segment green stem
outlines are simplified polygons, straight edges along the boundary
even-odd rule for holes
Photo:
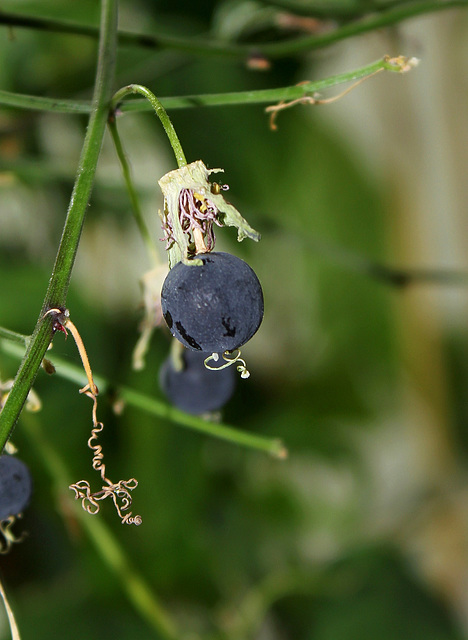
[[[17,109],[23,109],[61,113],[84,114],[89,114],[93,106],[89,102],[50,98],[16,93],[3,90],[0,90],[0,105]]]
[[[287,451],[280,440],[269,438],[246,432],[227,425],[207,421],[201,418],[183,412],[163,402],[125,386],[116,387],[105,378],[93,373],[93,378],[102,395],[108,390],[121,399],[127,404],[181,426],[242,446],[269,454],[276,458],[283,459],[287,458]],[[82,368],[56,356],[52,358],[56,371],[56,375],[75,383],[81,388],[87,383],[86,375]],[[21,357],[23,351],[21,347],[6,340],[0,340],[0,349],[5,353],[14,357]]]
[[[391,0],[387,2],[380,0],[356,0],[351,3],[346,1],[334,0],[311,2],[305,3],[300,1],[290,0],[260,0],[269,7],[275,7],[291,13],[303,16],[312,16],[318,18],[325,19],[330,18],[338,20],[348,20],[354,18],[358,18],[366,14],[381,13],[397,6],[408,4],[408,0]]]
[[[109,128],[121,166],[124,179],[131,204],[134,217],[145,245],[155,267],[161,263],[158,253],[142,213],[139,200],[138,195],[133,183],[130,167],[117,129],[115,118],[110,118],[108,124]]]
[[[112,99],[112,107],[114,111],[118,109],[121,102],[126,96],[137,93],[144,96],[151,106],[159,118],[169,140],[175,155],[179,168],[187,164],[186,158],[178,137],[170,119],[165,109],[159,99],[148,89],[142,85],[131,84],[121,89],[115,93]]]
[[[344,39],[393,25],[416,16],[452,8],[467,8],[467,0],[414,0],[390,5],[384,11],[368,13],[368,6],[364,7],[359,20],[355,20],[326,33],[287,40],[282,42],[263,44],[259,43],[239,44],[232,44],[207,38],[189,38],[159,34],[139,34],[123,31],[118,34],[120,44],[155,49],[171,49],[185,52],[191,55],[210,55],[244,59],[249,58],[253,51],[268,58],[279,58],[325,47]],[[0,12],[0,24],[63,33],[73,34],[97,38],[100,30],[93,26],[77,24],[69,21],[29,16],[4,12]]]
[[[160,102],[165,110],[215,106],[224,106],[256,104],[272,104],[282,100],[287,101],[294,100],[338,85],[365,77],[381,69],[396,72],[401,72],[400,68],[388,64],[386,60],[380,59],[360,68],[320,80],[292,86],[272,89],[214,94],[203,94],[161,98]],[[89,113],[91,108],[89,104],[67,100],[57,100],[0,91],[0,104],[18,108],[65,113]],[[154,108],[147,100],[136,99],[119,105],[119,112],[123,113],[141,111],[148,111]]]
[[[40,315],[7,401],[0,415],[0,451],[4,447],[14,427],[54,333],[54,321],[51,315],[44,315],[49,309],[65,307],[69,283],[93,182],[98,159],[106,126],[114,76],[115,61],[117,41],[117,0],[103,0],[101,12],[101,32],[93,104],[65,224],[55,263]]]
[[[178,636],[173,622],[165,611],[149,585],[131,563],[117,540],[102,519],[92,517],[77,504],[72,515],[79,520],[103,562],[116,577],[128,599],[138,613],[165,640],[175,640]],[[28,415],[22,418],[22,426],[33,443],[54,483],[58,506],[63,504],[63,489],[71,484],[68,471],[63,461],[51,444],[47,441],[38,421],[32,416]]]
[[[308,249],[313,251],[322,256],[332,264],[341,266],[347,271],[361,274],[377,281],[385,285],[401,288],[423,284],[458,287],[468,287],[468,271],[453,269],[447,269],[434,267],[430,268],[417,268],[393,267],[377,261],[371,260],[344,247],[331,243],[324,239],[311,234],[305,236],[302,228],[294,231],[298,243],[302,242],[306,243]],[[290,224],[287,231],[292,232]]]
[[[0,326],[0,339],[6,339],[12,342],[18,343],[24,345],[22,346],[27,346],[29,339],[30,341],[30,336],[28,336],[12,331]]]
[[[189,428],[210,436],[230,442],[234,444],[267,453],[276,458],[283,459],[287,458],[287,451],[280,440],[268,438],[247,432],[219,423],[207,421],[183,412],[139,392],[126,387],[119,387],[118,392],[125,402],[153,414],[165,417],[181,426]]]
[[[405,65],[392,63],[385,57],[353,70],[339,74],[334,75],[324,79],[311,82],[305,82],[298,85],[272,89],[214,94],[205,94],[163,98],[161,100],[165,108],[169,110],[173,109],[216,106],[224,106],[256,104],[269,104],[281,101],[289,101],[316,94],[331,87],[365,78],[381,71],[388,71],[401,74]],[[150,108],[146,101],[140,100],[134,100],[121,106],[121,112],[138,111],[148,111]],[[401,61],[406,60],[400,56]]]

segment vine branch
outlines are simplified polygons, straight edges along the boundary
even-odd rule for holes
[[[104,377],[93,374],[93,379],[102,394],[112,389],[112,393],[120,400],[129,405],[183,427],[245,447],[266,453],[276,458],[285,459],[288,454],[286,448],[280,440],[250,433],[225,424],[206,421],[202,418],[181,411],[157,399],[125,386],[120,386],[116,388]],[[82,368],[54,355],[53,359],[54,367],[58,376],[77,384],[81,387],[87,383],[87,378]],[[23,351],[20,346],[6,340],[0,340],[0,349],[5,353],[16,358],[21,357]]]
[[[143,95],[158,117],[166,133],[174,152],[179,168],[187,164],[186,158],[177,134],[167,113],[160,100],[148,89],[141,85],[135,84],[131,84],[117,91],[114,95],[111,102],[111,113],[114,114],[118,109],[123,99],[127,96],[133,94],[138,94]],[[111,122],[113,121],[113,117],[111,117]]]
[[[401,1],[388,5],[380,12],[366,5],[358,17],[326,33],[291,39],[282,42],[266,43],[233,44],[206,38],[189,38],[164,34],[141,34],[119,30],[118,35],[119,44],[154,49],[171,49],[194,55],[220,56],[248,60],[254,48],[255,53],[271,59],[280,58],[326,47],[344,39],[393,25],[417,16],[447,9],[467,7],[466,0],[417,0]],[[88,37],[97,38],[99,34],[99,28],[59,19],[24,15],[7,12],[0,12],[0,24],[52,32],[72,34]]]
[[[46,313],[53,308],[64,309],[72,270],[80,238],[86,211],[92,188],[97,163],[106,126],[113,86],[117,43],[117,0],[102,0],[100,37],[97,68],[92,107],[69,207],[55,263],[39,317],[11,391],[0,415],[0,450],[2,450],[11,434],[55,331],[53,318]]]
[[[135,220],[149,256],[151,257],[153,265],[156,266],[160,264],[158,252],[154,242],[144,218],[136,188],[133,182],[131,169],[117,128],[115,117],[110,117],[108,123],[108,125],[121,167],[126,188]]]
[[[404,69],[400,66],[390,63],[388,58],[382,58],[371,63],[355,69],[323,79],[280,88],[213,94],[202,94],[161,98],[160,103],[165,110],[205,107],[262,104],[266,104],[299,99],[341,84],[358,80],[368,76],[380,70],[384,70],[401,73]],[[0,91],[0,105],[9,106],[17,108],[62,113],[89,113],[91,109],[90,103],[61,99],[54,99],[27,95],[4,91]],[[135,99],[119,104],[118,113],[150,111],[155,108],[146,97],[145,99]],[[126,91],[127,95],[138,91]],[[140,85],[129,85],[135,87]],[[120,100],[125,96],[121,95]]]

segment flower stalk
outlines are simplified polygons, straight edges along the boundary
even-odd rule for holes
[[[139,94],[145,97],[159,118],[167,135],[174,152],[179,168],[185,166],[187,163],[181,144],[170,119],[160,100],[148,89],[142,85],[132,84],[121,89],[115,93],[112,99],[111,108],[113,112],[118,112],[119,103],[127,96],[133,94]]]

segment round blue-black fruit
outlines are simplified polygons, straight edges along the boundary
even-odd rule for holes
[[[17,515],[22,512],[29,502],[32,492],[32,479],[28,468],[25,463],[14,456],[10,455],[0,455],[0,521],[4,520],[10,516]]]
[[[247,342],[257,331],[263,319],[264,307],[262,288],[256,274],[247,263],[233,255],[221,251],[197,255],[196,259],[201,260],[203,265],[189,265],[179,262],[169,272],[162,287],[161,302],[164,318],[173,336],[189,349],[212,353],[220,353],[237,349]]]
[[[164,362],[160,371],[160,385],[164,393],[174,406],[188,413],[197,415],[221,409],[232,396],[235,389],[236,380],[235,367],[231,366],[219,371],[211,371],[205,367],[204,360],[212,354],[185,349],[182,355],[182,370],[176,370],[173,359],[170,355]],[[210,363],[210,366],[216,366],[216,363]]]

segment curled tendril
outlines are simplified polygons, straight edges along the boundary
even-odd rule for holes
[[[204,360],[204,364],[207,369],[214,371],[221,370],[233,365],[237,363],[236,370],[241,374],[241,378],[245,379],[249,377],[250,373],[247,368],[245,360],[240,357],[241,353],[240,348],[232,352],[226,351],[221,355],[225,363],[216,367],[209,366],[209,362],[217,362],[219,359],[219,354],[213,353]]]
[[[92,465],[94,470],[99,471],[103,484],[99,491],[92,492],[89,484],[85,479],[73,484],[69,488],[75,492],[75,499],[80,499],[84,510],[93,515],[97,514],[101,508],[99,502],[107,498],[111,497],[122,524],[134,524],[138,526],[142,521],[141,515],[132,516],[131,512],[127,514],[122,513],[129,509],[132,503],[131,493],[138,485],[137,479],[133,478],[113,483],[106,476],[106,468],[103,458],[102,445],[95,443],[104,427],[103,423],[97,420],[97,398],[88,385],[79,391],[93,400],[92,418],[94,427],[88,440],[88,446],[93,452],[93,458]]]
[[[5,519],[0,522],[0,533],[3,539],[0,540],[0,554],[4,554],[8,553],[12,545],[18,543],[22,542],[27,535],[24,531],[20,536],[16,536],[11,529],[16,520],[21,517],[21,513],[17,515],[12,515]]]
[[[93,426],[87,446],[93,451],[93,469],[100,472],[101,478],[104,484],[98,492],[92,492],[89,483],[83,480],[73,484],[68,487],[75,492],[75,499],[81,499],[83,508],[92,516],[100,511],[100,501],[111,497],[122,523],[139,525],[142,521],[141,515],[132,516],[131,512],[127,514],[122,514],[131,506],[132,500],[130,493],[139,483],[133,478],[127,481],[121,480],[117,483],[112,483],[106,476],[103,460],[102,445],[94,444],[105,425],[97,420],[97,403],[98,389],[94,381],[92,371],[84,344],[77,328],[71,320],[68,309],[62,308],[51,308],[43,315],[43,319],[50,315],[53,320],[53,332],[60,331],[67,335],[69,330],[72,335],[78,349],[88,381],[87,385],[79,391],[93,400],[92,416]],[[9,527],[5,527],[5,532],[1,528],[0,522],[0,529],[6,540],[10,540]]]
[[[89,483],[83,480],[73,484],[68,487],[75,492],[75,499],[81,499],[83,509],[93,515],[99,512],[100,508],[99,502],[110,496],[113,502],[122,523],[139,525],[142,521],[140,516],[132,516],[131,512],[127,514],[122,514],[131,507],[132,499],[130,493],[139,483],[133,478],[127,481],[121,480],[117,483],[112,483],[106,476],[106,469],[103,459],[102,445],[96,443],[100,432],[104,429],[104,424],[97,419],[97,403],[98,389],[94,381],[92,372],[87,353],[80,335],[76,327],[70,319],[68,310],[58,308],[49,310],[44,316],[52,315],[54,323],[54,331],[58,330],[63,331],[67,336],[67,328],[73,337],[77,346],[88,381],[85,387],[81,388],[80,392],[93,400],[92,416],[93,428],[87,445],[93,452],[93,469],[100,473],[103,485],[99,491],[92,492]]]
[[[100,491],[92,492],[89,483],[83,480],[72,485],[70,487],[75,493],[75,499],[81,499],[83,509],[92,515],[98,514],[100,507],[99,502],[109,497],[111,497],[118,514],[123,524],[132,524],[139,525],[142,521],[141,515],[132,516],[132,513],[124,514],[123,512],[130,508],[132,500],[129,491],[133,490],[139,483],[133,478],[126,481],[122,480],[114,484],[110,482],[102,487]]]

